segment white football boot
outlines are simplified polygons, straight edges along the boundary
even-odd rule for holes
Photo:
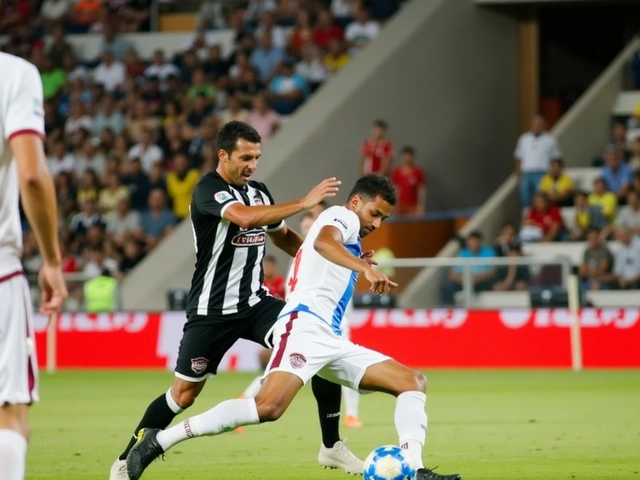
[[[111,467],[109,480],[130,480],[127,472],[127,465],[125,460],[116,459],[116,460]]]
[[[322,445],[318,456],[318,461],[323,468],[337,469],[341,469],[350,474],[357,475],[362,475],[364,468],[364,462],[355,456],[347,447],[343,441],[337,441],[332,448],[328,448]]]

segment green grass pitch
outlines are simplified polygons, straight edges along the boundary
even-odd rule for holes
[[[438,370],[427,373],[429,381],[428,403],[429,429],[424,458],[427,466],[439,465],[442,472],[461,472],[466,480],[640,479],[640,371],[588,371],[577,374],[567,371],[457,371]],[[167,389],[172,379],[170,372],[59,372],[53,375],[41,374],[41,402],[30,411],[33,432],[28,461],[27,479],[70,480],[107,480],[110,465],[122,448],[148,402]],[[157,461],[146,471],[145,480],[195,480],[218,479],[339,480],[349,478],[344,472],[321,469],[315,461],[320,439],[314,401],[309,388],[305,388],[281,420],[273,424],[247,427],[242,434],[230,433],[183,442],[168,453],[165,462]],[[353,451],[363,458],[376,446],[397,443],[393,421],[394,399],[381,393],[361,398],[361,418],[365,425],[361,430],[341,430]],[[252,374],[223,374],[209,383],[189,414],[200,413],[221,400],[238,396],[251,379]]]

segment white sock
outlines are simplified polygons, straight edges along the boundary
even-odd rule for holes
[[[250,383],[243,393],[243,397],[246,398],[255,398],[259,392],[261,387],[261,381],[262,377],[258,376]]]
[[[210,435],[215,435],[229,431],[241,426],[260,423],[254,398],[247,399],[237,399],[224,401],[211,409],[199,415],[190,418],[172,427],[158,433],[157,439],[164,451],[189,438]]]
[[[359,417],[359,404],[360,394],[356,391],[352,389],[347,387],[343,387],[342,390],[345,406],[345,410],[346,416],[350,416]]]
[[[426,397],[424,393],[416,391],[412,391],[403,393],[397,397],[395,413],[395,423],[399,438],[399,445],[406,450],[414,462],[415,468],[423,468],[422,451],[426,440],[427,422],[427,415],[425,411]]]
[[[166,400],[167,404],[169,407],[176,415],[181,413],[185,410],[179,406],[175,401],[172,396],[172,389],[170,388],[166,393]]]
[[[27,441],[21,434],[13,430],[5,429],[0,429],[0,478],[3,480],[23,480],[25,473],[25,461],[27,449]]]

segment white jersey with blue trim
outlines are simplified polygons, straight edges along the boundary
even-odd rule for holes
[[[341,325],[345,311],[353,295],[358,273],[331,262],[320,255],[314,248],[314,243],[321,229],[326,226],[333,226],[341,232],[343,239],[342,244],[354,255],[360,257],[362,252],[359,234],[360,222],[356,214],[343,206],[333,206],[321,213],[313,224],[296,257],[290,268],[287,279],[288,294],[287,303],[282,312],[282,316],[298,310],[308,312],[331,326],[332,330],[338,335],[342,334]]]

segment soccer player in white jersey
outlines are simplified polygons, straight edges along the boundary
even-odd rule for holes
[[[61,261],[57,233],[57,207],[53,181],[49,173],[43,148],[44,126],[43,93],[40,75],[33,65],[20,58],[0,52],[0,167],[0,480],[23,480],[25,472],[25,460],[29,435],[28,406],[38,400],[37,378],[37,365],[32,324],[31,300],[28,285],[21,266],[22,236],[19,208],[19,194],[21,194],[23,207],[37,240],[44,263],[38,277],[42,290],[41,313],[51,316],[59,309],[67,294],[60,266]]]
[[[397,398],[394,418],[400,446],[405,449],[417,467],[416,480],[460,480],[460,474],[441,475],[423,466],[422,452],[426,437],[427,417],[425,412],[426,394],[426,378],[419,372],[411,369],[380,353],[355,344],[342,337],[341,322],[344,311],[352,295],[358,275],[364,275],[374,293],[384,294],[397,285],[382,273],[374,269],[370,257],[363,258],[360,239],[374,231],[389,216],[396,201],[396,195],[392,184],[385,176],[367,175],[357,181],[345,205],[329,208],[318,217],[298,252],[289,273],[290,293],[286,304],[273,328],[274,350],[264,375],[263,387],[255,398],[228,400],[167,430],[140,429],[138,441],[127,457],[129,480],[138,480],[151,462],[175,445],[190,438],[223,433],[239,426],[274,421],[281,417],[303,385],[317,374],[326,379],[364,392],[377,391],[392,394]]]

